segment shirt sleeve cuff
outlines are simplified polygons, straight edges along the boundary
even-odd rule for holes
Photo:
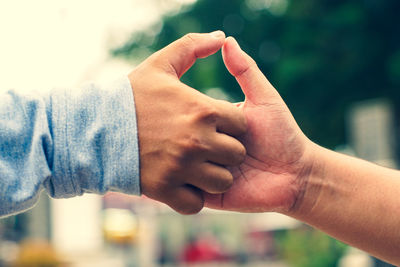
[[[134,98],[130,82],[127,77],[123,77],[111,83],[101,85],[92,83],[75,90],[66,90],[53,94],[51,101],[52,114],[51,121],[53,128],[54,154],[52,167],[53,171],[52,180],[49,187],[52,196],[58,198],[72,197],[86,192],[103,194],[109,191],[120,192],[133,195],[140,195],[140,175],[138,134]]]

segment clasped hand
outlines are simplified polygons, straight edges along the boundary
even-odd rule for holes
[[[300,130],[283,101],[258,68],[254,61],[242,51],[233,38],[226,39],[222,31],[209,34],[189,34],[149,57],[129,75],[135,98],[138,121],[142,194],[167,204],[180,213],[187,214],[197,213],[205,205],[212,208],[250,212],[269,211],[287,211],[295,207],[300,194],[304,179],[311,168],[307,150],[309,142]],[[180,82],[179,78],[193,65],[197,58],[203,58],[215,53],[222,48],[224,61],[231,74],[236,77],[246,96],[245,102],[237,106],[227,102],[212,99]]]
[[[130,76],[137,103],[141,164],[141,182],[143,194],[166,203],[181,213],[188,214],[198,212],[204,205],[211,208],[245,212],[262,212],[273,211],[282,213],[307,223],[347,243],[395,264],[400,264],[398,241],[400,237],[398,229],[400,222],[398,214],[399,206],[398,196],[400,192],[399,172],[327,150],[310,141],[301,131],[281,97],[249,56],[242,51],[235,40],[220,33],[216,35],[208,34],[195,34],[187,36],[152,56],[134,71]],[[225,64],[230,73],[236,78],[246,97],[244,102],[236,105],[211,99],[179,82],[178,78],[192,65],[197,57],[206,57],[221,48]]]

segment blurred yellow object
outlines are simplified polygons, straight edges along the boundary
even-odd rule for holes
[[[32,240],[21,243],[19,251],[16,260],[12,266],[17,267],[57,267],[64,266],[61,261],[59,256],[51,245],[46,241],[36,241]]]
[[[138,228],[138,222],[136,217],[131,211],[123,209],[105,209],[104,214],[103,229],[105,240],[111,243],[124,244],[129,244],[133,243],[137,236]]]

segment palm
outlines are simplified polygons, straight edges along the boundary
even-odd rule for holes
[[[247,150],[246,160],[239,166],[230,169],[234,177],[234,183],[231,189],[223,195],[206,195],[206,205],[212,208],[250,212],[275,211],[283,211],[288,209],[294,204],[302,182],[298,177],[304,171],[303,158],[307,139],[300,130],[287,107],[279,95],[260,72],[258,75],[245,74],[249,77],[243,77],[243,73],[236,77],[247,95],[245,103],[241,107],[248,121],[248,131],[242,140]],[[247,91],[253,84],[253,79],[260,79],[254,87],[263,92],[255,97],[256,93]],[[225,56],[225,60],[230,71],[234,73],[234,64]]]
[[[227,193],[217,196],[207,196],[207,203],[209,207],[251,212],[272,211],[278,211],[283,208],[289,208],[295,200],[299,184],[296,178],[302,169],[301,161],[304,151],[304,137],[294,121],[290,113],[281,99],[274,99],[279,103],[265,103],[260,105],[256,105],[247,100],[243,106],[244,112],[248,121],[248,132],[244,138],[243,142],[247,150],[247,155],[244,163],[237,167],[231,168],[235,181],[232,187]]]

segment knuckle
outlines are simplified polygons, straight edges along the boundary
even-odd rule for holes
[[[175,157],[167,161],[165,171],[164,181],[165,179],[168,183],[169,182],[172,180],[178,175],[182,168],[181,161],[179,158]]]
[[[183,38],[184,42],[185,42],[190,45],[195,43],[196,39],[196,34],[194,33],[189,33],[185,35],[184,36]]]
[[[257,62],[251,57],[248,57],[249,63],[249,68],[258,68]]]
[[[244,64],[242,68],[237,70],[234,74],[235,77],[239,77],[243,75],[244,75],[250,71],[255,70],[253,69],[258,69],[258,66],[255,60],[249,56],[247,56],[247,64]]]
[[[182,43],[181,43],[185,50],[186,50],[190,53],[188,54],[195,54],[196,36],[194,33],[187,33],[182,39]]]
[[[207,123],[211,124],[215,124],[217,121],[219,114],[217,108],[211,105],[204,107],[201,109],[199,109],[199,119],[206,122]]]
[[[191,148],[196,151],[205,151],[207,148],[206,143],[205,145],[204,139],[203,137],[193,136],[192,137],[189,142]]]
[[[197,137],[192,134],[188,134],[178,138],[174,141],[172,146],[165,150],[166,155],[163,160],[162,164],[165,168],[167,173],[175,176],[182,172],[190,163],[195,157],[197,153],[201,152],[202,147],[203,145],[200,137]]]
[[[162,67],[164,64],[164,60],[162,50],[158,50],[160,51],[157,51],[150,56],[142,63],[138,66],[140,67],[144,65],[146,65],[158,68]]]
[[[205,151],[207,148],[207,146],[204,140],[204,137],[200,136],[196,134],[189,134],[182,142],[183,152],[182,150],[181,156],[185,157],[189,157],[195,152]]]

